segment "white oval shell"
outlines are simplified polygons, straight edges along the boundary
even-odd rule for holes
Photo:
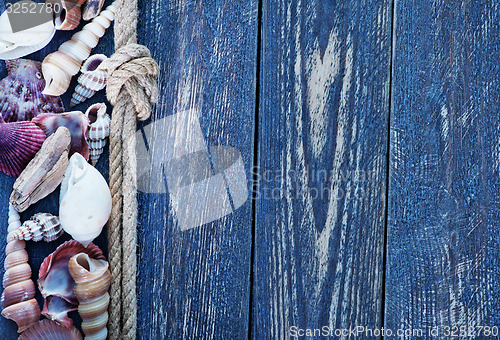
[[[70,159],[61,188],[60,213],[60,221],[64,230],[85,247],[91,242],[100,234],[110,215],[111,211],[111,196],[109,188],[106,181],[99,171],[86,162],[84,157],[76,152]]]

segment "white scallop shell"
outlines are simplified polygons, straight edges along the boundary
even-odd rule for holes
[[[64,230],[85,247],[97,237],[101,232],[111,213],[111,196],[109,188],[104,177],[79,154],[75,153],[70,159],[61,187],[60,214],[60,221]]]

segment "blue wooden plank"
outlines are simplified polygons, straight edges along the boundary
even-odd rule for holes
[[[492,338],[476,327],[500,327],[500,234],[498,226],[500,221],[500,182],[499,177],[500,113],[500,4],[496,1],[396,1],[395,14],[394,46],[390,156],[390,170],[385,327],[396,329],[401,327],[438,332],[439,338],[450,338],[447,327],[467,327],[468,340]]]
[[[190,110],[198,113],[198,119],[192,118],[189,122],[200,121],[201,138],[206,145],[230,145],[240,150],[247,174],[253,162],[254,135],[257,16],[257,1],[190,1],[184,0],[171,2],[141,0],[139,4],[140,18],[138,30],[139,42],[148,45],[160,66],[160,100],[151,120],[144,124],[145,135],[152,159],[145,167],[156,173],[155,180],[150,180],[156,189],[149,191],[143,188],[139,195],[140,208],[139,229],[138,317],[139,337],[145,339],[245,338],[248,331],[252,218],[251,199],[233,213],[219,220],[188,230],[182,230],[176,208],[170,187],[165,182],[171,173],[168,168],[163,179],[162,172],[166,166],[160,158],[173,152],[166,140],[174,130],[177,148],[197,144],[191,139],[185,140],[194,129],[185,130],[161,120],[176,115],[180,117]],[[201,215],[210,213],[202,210]]]
[[[0,244],[0,278],[4,275],[3,263],[5,258],[5,241],[7,234],[8,202],[15,179],[0,172],[0,215],[2,227],[0,230]],[[57,248],[61,244],[72,237],[65,235],[52,243],[38,242],[40,243],[27,242],[27,250],[30,256],[29,263],[31,265],[33,273],[32,278],[36,284],[38,277],[38,272],[43,259]],[[28,219],[34,214],[38,212],[47,212],[57,215],[59,208],[59,187],[48,197],[31,207],[20,215],[23,221]],[[77,31],[66,32],[58,31],[53,39],[47,47],[38,52],[26,57],[35,60],[42,61],[46,55],[56,50],[64,42],[70,39],[72,35]],[[113,36],[112,29],[109,29],[105,36],[101,39],[99,44],[93,51],[93,53],[102,53],[108,55],[112,54],[114,50]],[[0,332],[5,339],[18,339],[17,327],[13,321],[0,317]],[[107,146],[104,153],[100,159],[96,167],[106,178],[108,177],[109,157],[109,152]],[[85,111],[87,107],[94,103],[105,101],[105,94],[102,90],[96,96],[75,108],[75,110]],[[94,242],[107,254],[107,247],[106,232],[103,232]],[[69,101],[77,79],[73,79],[71,86],[67,93],[62,98],[68,112],[69,110]],[[1,60],[0,65],[0,79],[6,75],[5,63]],[[3,13],[6,2],[0,0],[0,8]],[[37,299],[41,307],[43,302],[41,295],[37,293]],[[69,314],[77,320],[79,325],[77,312],[73,312]],[[113,1],[107,1],[106,5],[110,4]],[[76,30],[80,30],[83,24]]]
[[[259,187],[257,192],[252,324],[252,339],[282,339],[306,333],[298,330],[313,329],[326,330],[330,336],[336,331],[359,325],[374,328],[382,326],[381,316],[386,168],[386,152],[388,132],[391,16],[391,1],[288,1],[266,0],[263,2],[260,106],[258,140],[258,171]]]

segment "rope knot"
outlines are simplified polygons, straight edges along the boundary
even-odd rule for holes
[[[114,106],[120,103],[125,103],[133,105],[137,115],[137,119],[141,121],[148,119],[151,113],[151,108],[158,100],[158,86],[156,80],[159,74],[159,67],[152,57],[147,47],[137,44],[128,44],[115,52],[110,58],[103,62],[102,67],[107,70],[109,75],[107,87],[107,97],[110,103]]]

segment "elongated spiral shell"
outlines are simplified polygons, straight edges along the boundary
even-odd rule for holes
[[[82,330],[86,336],[85,339],[100,340],[105,340],[107,336],[107,327],[108,315],[107,311],[109,303],[109,296],[108,291],[110,284],[111,276],[108,261],[92,259],[85,253],[79,253],[71,258],[68,265],[69,271],[75,282],[74,292],[79,302],[78,311],[82,319]]]
[[[73,107],[92,97],[96,92],[105,88],[107,83],[108,75],[107,71],[100,68],[99,67],[105,59],[109,59],[104,54],[96,54],[91,56],[86,60],[81,69],[82,74],[78,78],[78,84],[75,88],[69,107]]]
[[[36,242],[41,241],[50,242],[55,240],[61,236],[64,232],[62,228],[58,217],[47,213],[39,213],[34,215],[31,219],[23,223],[22,226],[15,230],[10,232],[7,237],[7,242],[14,240],[32,240]]]
[[[79,32],[73,35],[72,39],[62,44],[57,51],[50,54],[45,58],[42,64],[42,72],[46,81],[46,85],[43,94],[52,95],[60,95],[66,92],[69,86],[72,76],[76,75],[80,69],[84,60],[88,58],[92,49],[96,46],[99,40],[104,34],[106,30],[114,19],[116,9],[113,4],[103,11]]]
[[[110,116],[106,112],[107,106],[103,103],[93,104],[87,111],[86,114],[89,119],[91,123],[89,127],[87,138],[87,142],[89,146],[90,161],[93,166],[95,166],[100,156],[103,152],[107,141],[106,140],[109,135],[109,128],[111,120]]]
[[[18,326],[18,332],[20,333],[38,321],[40,317],[40,308],[35,298],[35,286],[31,278],[32,271],[28,263],[28,254],[25,249],[26,243],[21,240],[11,240],[6,247],[6,257],[4,263],[5,273],[3,279],[3,286],[4,290],[1,297],[2,311],[1,315],[16,322]],[[8,209],[10,213],[17,214],[14,209]]]
[[[8,226],[8,233],[12,232],[19,228],[22,224],[20,220],[20,215],[11,203],[9,203],[9,207]]]

